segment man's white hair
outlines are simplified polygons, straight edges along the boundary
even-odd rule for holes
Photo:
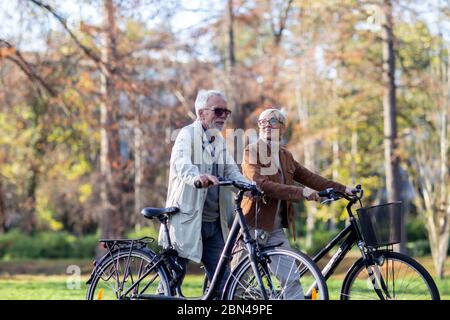
[[[195,103],[195,111],[198,118],[199,116],[199,110],[206,108],[207,101],[208,101],[210,97],[217,96],[219,97],[225,101],[227,101],[224,94],[221,91],[217,90],[200,90],[196,98]]]
[[[258,121],[264,119],[270,115],[273,114],[281,123],[286,124],[287,122],[287,118],[286,113],[282,110],[274,108],[270,108],[263,111],[259,116]]]

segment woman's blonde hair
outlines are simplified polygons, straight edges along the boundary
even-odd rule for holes
[[[287,121],[287,117],[284,111],[275,108],[271,108],[263,111],[259,116],[258,121],[259,121],[265,118],[271,114],[273,114],[281,123],[285,125]]]

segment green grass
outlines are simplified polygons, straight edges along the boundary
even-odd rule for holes
[[[92,262],[88,260],[73,261],[55,260],[38,260],[34,261],[0,261],[0,299],[5,300],[13,299],[36,300],[76,300],[85,298],[87,274],[92,267]],[[345,259],[334,276],[327,281],[328,286],[331,299],[338,299],[340,290],[345,272],[352,263],[353,259]],[[426,269],[430,271],[436,282],[442,299],[450,300],[450,276],[441,281],[435,277],[431,257],[426,257],[417,259]],[[183,291],[186,296],[191,297],[201,296],[203,277],[201,274],[188,274],[183,285]],[[79,289],[74,284],[73,280],[78,280],[74,276],[65,274],[67,271],[67,266],[74,264],[78,265],[82,273],[79,283]],[[450,258],[448,258],[446,264],[446,270],[450,265]],[[57,275],[46,275],[43,273],[53,273]],[[34,275],[23,273],[36,273]]]
[[[19,299],[28,300],[75,300],[84,299],[86,291],[85,281],[88,280],[86,276],[81,277],[80,288],[68,288],[67,281],[72,279],[66,276],[22,275],[6,276],[0,277],[0,299],[5,300],[15,300]],[[186,295],[191,297],[200,296],[201,292],[203,277],[200,275],[188,275],[185,280],[183,287],[183,291]],[[338,279],[331,279],[327,282],[331,299],[338,299],[342,280]],[[450,300],[450,278],[443,280],[436,280],[442,299]]]
[[[32,275],[15,275],[13,276],[0,276],[0,300],[78,300],[85,299],[86,289],[87,287],[85,283],[88,277],[84,276],[80,277],[80,287],[73,286],[72,278],[65,275],[60,276]],[[184,294],[191,297],[200,296],[202,291],[203,276],[199,275],[188,275],[183,285],[183,290]]]

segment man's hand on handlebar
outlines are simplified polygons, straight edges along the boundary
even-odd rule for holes
[[[233,180],[227,180],[221,177],[217,177],[210,175],[206,174],[202,174],[197,177],[194,182],[194,186],[197,188],[206,188],[214,185],[225,186],[234,186],[245,194],[243,195],[249,197],[252,199],[256,199],[264,194],[257,186],[255,182],[250,183],[245,181]]]
[[[219,181],[217,177],[212,175],[206,174],[202,174],[198,176],[197,176],[195,180],[197,180],[195,182],[196,186],[200,184],[200,187],[204,188],[208,188],[213,186],[217,186],[219,183]]]

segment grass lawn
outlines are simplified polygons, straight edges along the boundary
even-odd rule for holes
[[[88,277],[85,275],[85,271],[88,267],[87,262],[84,267],[80,261],[82,273],[82,277],[76,278],[72,275],[66,275],[63,271],[58,275],[49,275],[39,274],[35,275],[23,274],[12,274],[5,273],[6,267],[5,262],[0,262],[0,299],[5,300],[15,299],[34,300],[73,300],[84,299],[86,291],[86,281]],[[183,285],[183,291],[186,296],[193,297],[201,295],[203,276],[188,274]],[[338,299],[344,273],[338,270],[337,274],[328,280],[327,282],[331,299]],[[450,276],[443,280],[435,279],[437,285],[441,295],[441,299],[450,300]],[[433,272],[431,259],[429,257],[417,259],[430,271]],[[48,262],[38,262],[33,263],[38,266],[52,263]],[[9,261],[7,267],[12,269],[13,263]],[[58,262],[62,266],[65,264]],[[65,270],[64,268],[59,270]]]
[[[0,277],[0,299],[5,300],[17,299],[30,300],[75,300],[84,299],[86,288],[85,282],[88,278],[85,276],[81,277],[80,287],[67,287],[68,276],[22,275]],[[201,291],[203,278],[201,275],[188,275],[185,280],[183,287],[183,292],[188,296],[193,297],[201,295]],[[338,279],[329,279],[328,284],[331,299],[338,299],[342,280]],[[442,299],[450,300],[450,279],[446,279],[442,281],[436,280]]]

